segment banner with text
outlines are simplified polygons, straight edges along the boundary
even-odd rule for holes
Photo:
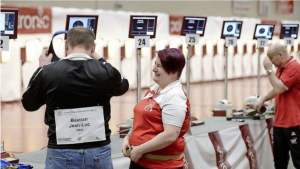
[[[52,15],[51,8],[39,7],[27,7],[23,6],[7,5],[1,5],[1,8],[16,8],[19,10],[18,15],[18,34],[24,34],[43,33],[53,33],[51,32],[52,22]]]
[[[170,15],[169,20],[169,33],[172,35],[180,35],[181,31],[182,24],[183,20],[183,16],[179,15]]]
[[[281,14],[293,14],[294,5],[293,0],[281,0],[279,1],[278,2],[278,13]]]
[[[232,1],[233,5],[233,13],[235,14],[248,15],[250,11],[250,2],[245,0],[241,0],[243,1]]]
[[[242,124],[213,132],[190,136],[185,137],[186,146],[185,149],[185,155],[189,168],[198,169],[198,168],[213,169],[227,169],[232,168],[241,169],[260,169],[273,168],[274,165],[273,158],[271,141],[269,135],[269,128],[272,128],[273,118],[264,120],[247,121],[247,124]]]

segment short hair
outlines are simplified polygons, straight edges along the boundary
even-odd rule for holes
[[[279,43],[275,43],[273,44],[272,44],[269,46],[267,54],[270,58],[277,55],[281,52],[285,54],[289,54],[287,53],[287,49],[286,46]]]
[[[72,46],[70,47],[80,46],[84,46],[87,51],[89,49],[95,44],[94,39],[95,41],[95,36],[94,32],[87,28],[83,27],[74,27],[70,29],[67,34],[67,42]]]
[[[173,73],[179,72],[178,73],[178,79],[180,78],[182,71],[185,65],[185,58],[183,54],[179,49],[175,48],[169,48],[171,49],[166,49],[160,50],[156,53],[158,53],[158,56],[161,61],[163,67],[168,74]]]

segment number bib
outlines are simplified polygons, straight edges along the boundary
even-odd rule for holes
[[[60,109],[54,111],[55,115],[56,129],[57,145],[65,144],[74,144],[92,142],[106,140],[103,107],[101,106],[94,106],[96,107],[91,107],[71,109]]]

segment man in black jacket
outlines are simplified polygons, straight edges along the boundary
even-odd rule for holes
[[[90,30],[83,27],[77,27],[69,30],[67,37],[65,48],[67,56],[59,61],[51,63],[52,54],[47,55],[47,49],[43,51],[39,60],[40,66],[33,75],[26,90],[23,95],[22,102],[24,108],[28,111],[37,111],[42,105],[46,104],[45,124],[49,126],[48,133],[48,147],[45,168],[95,168],[100,167],[109,169],[112,168],[111,154],[109,121],[111,117],[110,99],[114,96],[119,96],[125,93],[129,87],[128,81],[122,77],[118,71],[97,54],[95,52],[95,34]]]

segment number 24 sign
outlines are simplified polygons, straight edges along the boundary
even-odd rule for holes
[[[146,47],[150,47],[150,37],[148,36],[135,36],[135,47],[138,48]]]

